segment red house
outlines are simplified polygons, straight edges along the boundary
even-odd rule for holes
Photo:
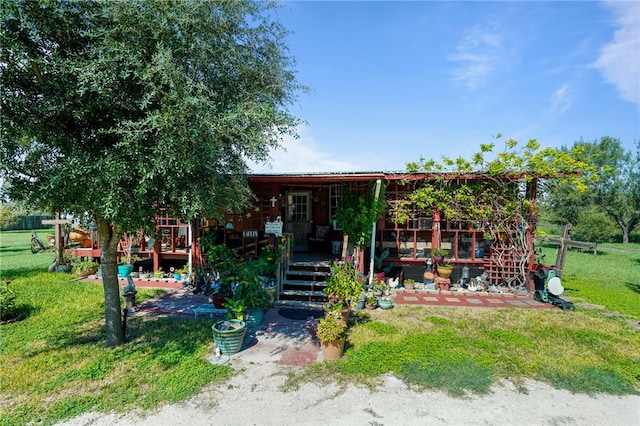
[[[399,224],[395,219],[393,205],[406,201],[405,197],[416,184],[435,179],[435,175],[377,172],[254,174],[248,176],[248,182],[254,194],[246,210],[226,213],[224,222],[197,220],[190,223],[175,218],[158,217],[157,222],[160,237],[159,241],[144,239],[138,250],[138,257],[148,259],[140,264],[145,272],[182,266],[189,262],[196,267],[203,261],[197,241],[206,232],[215,232],[224,243],[238,250],[241,255],[249,256],[258,253],[261,246],[272,243],[271,235],[265,232],[272,221],[281,220],[282,232],[293,237],[293,261],[299,253],[313,253],[328,259],[341,255],[344,236],[335,215],[341,204],[343,190],[369,191],[372,184],[379,179],[384,183],[386,200],[390,208],[376,226],[374,251],[377,255],[387,248],[390,256],[385,260],[406,277],[421,281],[427,259],[431,258],[432,250],[437,247],[448,250],[447,260],[457,265],[451,278],[455,283],[466,266],[473,277],[485,271],[489,281],[496,284],[508,280],[522,269],[521,254],[510,250],[501,250],[499,259],[495,254],[497,246],[486,241],[482,231],[474,228],[472,224],[446,219],[436,210],[412,210],[409,220]],[[78,249],[77,255],[99,257],[99,249]],[[535,204],[536,183],[527,183],[527,193],[531,201]],[[535,223],[530,223],[525,236],[532,246]],[[532,254],[525,262],[530,271],[535,266]],[[369,256],[371,248],[368,242],[365,247],[365,258]],[[466,179],[482,179],[481,175],[468,175]],[[533,282],[527,282],[528,290],[533,291]],[[363,269],[368,269],[368,262],[362,262]],[[508,241],[502,241],[502,247],[508,246]]]

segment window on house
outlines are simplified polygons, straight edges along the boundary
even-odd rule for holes
[[[332,227],[338,230],[340,229],[339,224],[335,221],[336,217],[336,213],[338,209],[342,204],[342,185],[330,185],[329,209],[330,217],[332,221]]]

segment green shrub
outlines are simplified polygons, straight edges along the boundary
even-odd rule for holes
[[[6,320],[11,319],[15,317],[18,311],[16,306],[15,301],[16,296],[14,292],[9,286],[8,282],[0,283],[0,320]]]
[[[578,223],[572,227],[572,238],[582,241],[593,242],[612,242],[620,237],[620,231],[614,222],[605,212],[598,210],[591,210],[580,213]]]

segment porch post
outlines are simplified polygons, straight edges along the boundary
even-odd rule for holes
[[[376,225],[377,219],[376,217],[372,223],[371,245],[370,248],[370,263],[369,279],[368,281],[370,287],[373,282],[374,269],[375,247],[375,241]],[[381,186],[381,181],[379,178],[376,182],[376,186],[375,193],[374,202],[378,202]]]

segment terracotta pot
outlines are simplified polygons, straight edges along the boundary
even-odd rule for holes
[[[326,361],[333,361],[337,360],[341,358],[344,350],[345,338],[339,340],[328,342],[322,342],[321,347],[322,347],[323,359]]]
[[[222,309],[224,308],[223,304],[227,302],[226,301],[225,297],[217,296],[212,296],[211,299],[211,301],[216,309]]]
[[[348,309],[344,309],[340,311],[342,316],[342,318],[345,322],[347,324],[349,323],[350,311],[352,310]],[[326,311],[325,309],[325,317],[327,317],[329,311]]]
[[[404,288],[407,290],[413,290],[414,288],[415,283],[412,282],[412,283],[405,282],[404,284]]]

